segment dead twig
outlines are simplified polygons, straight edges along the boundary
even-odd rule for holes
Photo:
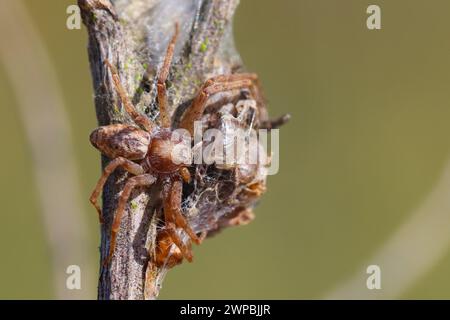
[[[240,59],[234,49],[231,31],[231,22],[238,0],[118,0],[111,2],[107,0],[78,0],[89,36],[89,46],[88,50],[95,95],[95,103],[99,125],[130,122],[125,111],[119,108],[112,80],[104,64],[107,58],[117,69],[121,80],[138,111],[153,119],[158,119],[158,105],[156,101],[155,77],[175,23],[179,23],[181,27],[180,39],[175,49],[175,63],[169,74],[173,85],[171,92],[171,106],[178,106],[192,99],[202,81],[215,74],[231,73],[241,65]],[[156,208],[151,196],[142,191],[133,195],[133,203],[125,213],[117,241],[115,254],[108,269],[101,265],[98,292],[99,299],[130,299],[157,298],[164,271],[149,265],[148,252],[152,252],[156,234]],[[110,178],[103,193],[103,209],[105,221],[101,229],[101,262],[107,256],[111,223],[112,217],[125,174],[121,171]],[[171,114],[179,112],[173,108]],[[106,159],[102,159],[105,166]]]

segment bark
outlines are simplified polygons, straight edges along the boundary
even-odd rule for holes
[[[176,47],[174,63],[169,78],[170,87],[169,98],[174,121],[193,97],[203,81],[213,75],[231,73],[242,65],[235,51],[232,39],[231,22],[238,0],[115,0],[79,0],[78,2],[89,37],[88,51],[95,96],[95,104],[99,125],[130,122],[117,97],[111,78],[104,64],[105,58],[117,67],[122,82],[138,110],[158,122],[158,106],[156,102],[156,92],[155,79],[169,40],[173,33],[175,22],[179,23],[182,31]],[[151,264],[156,232],[156,205],[153,199],[157,199],[158,188],[153,188],[151,193],[147,190],[138,190],[133,193],[130,205],[125,213],[117,241],[117,246],[110,267],[104,267],[100,262],[100,274],[98,292],[98,299],[153,299],[157,297],[166,270],[160,270]],[[101,227],[101,237],[100,254],[102,262],[108,252],[111,222],[119,194],[127,175],[120,170],[109,179],[103,194],[103,209],[105,222]],[[103,158],[103,167],[108,160]]]

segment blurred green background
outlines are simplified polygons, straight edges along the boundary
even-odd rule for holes
[[[436,186],[449,159],[450,143],[450,53],[449,0],[422,1],[418,0],[376,1],[352,0],[242,0],[235,19],[235,34],[237,46],[247,67],[260,75],[269,101],[271,116],[292,113],[292,121],[280,131],[280,173],[269,178],[269,189],[256,211],[257,219],[248,226],[228,230],[195,248],[195,263],[178,266],[169,272],[161,292],[161,298],[236,298],[256,298],[295,299],[328,297],[338,287],[356,275],[366,276],[366,266],[382,262],[370,260],[410,218]],[[33,160],[10,81],[2,61],[0,65],[0,85],[1,111],[0,140],[2,144],[1,169],[0,298],[57,298],[54,288],[51,255],[46,239],[38,193],[33,178]],[[89,134],[96,124],[86,46],[87,40],[86,30],[67,30],[66,25],[66,8],[75,0],[22,0],[44,43],[57,74],[70,124],[77,169],[80,174],[83,218],[89,235],[88,242],[83,251],[89,262],[89,269],[81,271],[94,275],[90,284],[82,280],[82,291],[66,293],[69,298],[96,298],[99,231],[95,210],[88,204],[88,197],[100,174],[99,154],[88,142]],[[445,249],[395,297],[400,298],[450,298],[450,246],[444,242]],[[391,261],[403,270],[382,269],[382,288],[380,292],[369,292],[362,281],[360,290],[367,290],[366,296],[348,293],[351,297],[379,297],[391,284],[383,279],[396,272],[408,274],[410,264],[403,265],[405,261],[418,261],[421,256],[411,258],[399,255]],[[378,4],[382,10],[382,30],[370,31],[366,26],[368,4]],[[449,220],[444,219],[439,230],[450,233]],[[443,240],[432,233],[427,245]],[[450,215],[443,207],[443,216]],[[3,40],[0,46],[9,46]]]

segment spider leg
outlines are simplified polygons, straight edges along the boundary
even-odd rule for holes
[[[193,260],[192,252],[190,246],[186,245],[180,238],[176,231],[176,226],[174,223],[170,222],[166,225],[166,229],[165,229],[168,235],[169,235],[173,242],[179,249],[184,257],[190,262],[194,261]]]
[[[258,87],[258,78],[256,74],[246,73],[241,74],[223,75],[208,79],[201,88],[199,94],[194,99],[191,105],[184,114],[179,127],[182,128],[187,129],[192,136],[194,129],[194,122],[200,120],[205,108],[209,97],[214,94],[221,92],[229,91],[242,88],[249,88],[254,96],[259,97],[260,95]]]
[[[179,170],[179,172],[182,178],[185,183],[190,183],[191,181],[191,175],[187,167],[181,167]]]
[[[273,120],[264,121],[261,126],[261,127],[269,130],[278,128],[285,124],[289,121],[291,117],[290,114],[285,114]]]
[[[141,125],[146,131],[151,132],[154,126],[154,124],[145,116],[139,113],[133,105],[127,95],[125,90],[122,85],[116,68],[107,60],[105,60],[105,63],[111,72],[113,81],[117,92],[121,100],[122,104],[127,112],[131,117],[135,123]]]
[[[169,44],[163,64],[162,68],[159,75],[157,83],[158,99],[160,112],[161,126],[165,128],[170,128],[171,124],[170,116],[168,108],[168,103],[166,83],[174,53],[174,49],[179,32],[179,26],[177,22],[175,25],[175,32]]]
[[[200,244],[200,240],[193,230],[191,228],[188,223],[186,219],[183,215],[181,209],[182,184],[181,180],[177,180],[173,182],[170,194],[165,204],[165,208],[164,209],[166,222],[173,222],[178,228],[182,228],[188,235],[195,244]]]
[[[166,182],[163,188],[163,198],[164,212],[165,226],[164,231],[166,236],[170,237],[172,243],[176,245],[184,257],[190,262],[192,261],[191,245],[186,245],[176,232],[177,227],[182,228],[195,243],[199,244],[200,240],[190,227],[181,212],[181,206],[182,184],[181,180],[177,180],[175,181],[170,181]],[[167,246],[167,243],[163,242],[164,246],[160,248],[159,256],[157,255],[156,260],[158,264],[165,260],[168,254],[167,250],[170,250],[170,246]]]
[[[131,192],[134,188],[144,186],[149,186],[153,184],[156,180],[155,176],[148,174],[144,174],[142,175],[136,176],[129,179],[125,186],[119,199],[111,231],[109,254],[107,258],[104,262],[104,266],[105,265],[109,264],[114,252],[116,241],[118,231],[119,232],[121,220],[125,209],[125,206],[131,194]]]
[[[172,239],[172,235],[166,227],[158,233],[156,241],[157,245],[155,250],[155,254],[153,258],[153,262],[159,267],[166,266],[169,268],[171,268],[176,265],[181,263],[183,259],[183,254],[178,247],[171,252],[172,246],[175,243]],[[169,256],[170,253],[172,253],[170,257]]]
[[[102,212],[100,207],[97,202],[99,196],[103,189],[104,185],[111,174],[115,170],[119,167],[123,167],[126,171],[135,175],[140,175],[144,173],[144,169],[139,165],[123,157],[119,157],[114,159],[106,166],[91,195],[89,200],[96,209],[98,213],[99,217],[100,223],[104,223],[103,222]]]

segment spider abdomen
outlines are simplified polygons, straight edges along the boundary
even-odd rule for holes
[[[122,124],[112,124],[114,125],[103,126],[96,129],[91,133],[90,138],[91,144],[103,154],[112,159],[119,157],[123,157],[132,160],[139,160],[144,159],[147,153],[150,142],[150,134],[147,132],[136,127]]]

